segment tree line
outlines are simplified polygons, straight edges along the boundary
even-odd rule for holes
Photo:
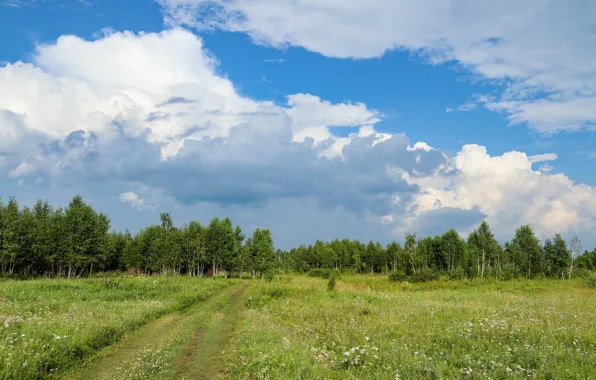
[[[256,229],[248,239],[240,227],[233,224],[230,218],[214,218],[207,226],[194,221],[180,227],[175,226],[169,213],[160,214],[160,223],[145,228],[136,234],[112,231],[110,220],[105,214],[98,213],[77,194],[66,208],[54,207],[47,202],[39,200],[31,207],[20,207],[16,199],[10,198],[6,204],[0,198],[0,272],[11,275],[72,277],[89,275],[97,271],[127,270],[145,274],[168,273],[196,276],[211,275],[233,276],[247,274],[258,276],[280,269],[289,272],[307,272],[314,269],[334,269],[359,273],[397,273],[404,277],[418,276],[429,273],[444,274],[454,278],[497,277],[505,279],[517,277],[547,277],[569,279],[576,270],[596,271],[596,250],[581,254],[581,242],[575,237],[569,245],[559,234],[541,244],[531,226],[520,226],[510,241],[501,246],[485,221],[464,240],[453,228],[440,236],[420,238],[413,234],[406,234],[403,246],[395,241],[385,246],[375,242],[362,243],[356,240],[317,241],[314,245],[302,246],[286,251],[276,250],[269,229]]]
[[[307,272],[316,269],[334,269],[359,273],[382,273],[395,272],[406,278],[419,275],[423,273],[445,274],[453,278],[495,277],[506,279],[524,276],[529,278],[546,277],[567,279],[573,276],[574,270],[596,271],[596,251],[586,251],[580,255],[581,245],[580,240],[575,237],[569,245],[559,233],[541,244],[532,228],[526,225],[519,227],[510,241],[502,245],[497,241],[486,220],[464,240],[453,228],[440,236],[419,238],[414,234],[407,234],[403,245],[393,242],[385,246],[375,242],[363,243],[359,241],[345,239],[326,242],[319,240],[313,245],[298,247],[282,253],[282,264],[287,271]]]
[[[119,232],[111,231],[110,219],[105,215],[96,211],[77,194],[66,208],[55,208],[47,202],[39,200],[31,207],[20,207],[16,199],[11,197],[6,204],[0,198],[0,274],[35,276],[75,277],[88,275],[98,271],[130,270],[139,273],[151,274],[160,273],[187,274],[192,276],[215,275],[229,276],[244,273],[260,276],[279,266],[279,256],[275,249],[269,229],[257,229],[247,239],[239,226],[234,226],[229,218],[221,219],[215,218],[205,227],[195,220],[181,227],[175,227],[169,213],[160,214],[160,224],[149,226],[133,236],[129,231]]]

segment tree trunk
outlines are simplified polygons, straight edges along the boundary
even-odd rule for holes
[[[485,277],[484,276],[485,264],[485,251],[483,248],[482,253],[482,267],[481,278]]]

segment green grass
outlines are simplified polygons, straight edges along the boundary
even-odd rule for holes
[[[0,378],[25,379],[52,377],[140,379],[197,378],[271,379],[472,379],[480,378],[596,379],[596,290],[581,281],[524,280],[503,282],[492,279],[465,281],[441,280],[419,284],[389,282],[386,276],[362,275],[341,275],[333,291],[328,291],[328,280],[305,276],[284,276],[281,280],[248,282],[180,277],[119,277],[73,280],[0,281]]]
[[[291,277],[272,283],[253,286],[247,295],[238,331],[227,354],[229,366],[228,377],[243,379],[321,379],[409,379],[494,378],[583,379],[596,378],[596,290],[585,287],[581,282],[541,281],[440,281],[423,284],[390,283],[385,276],[341,276],[334,293],[326,290],[327,281],[308,277]]]
[[[71,380],[104,379],[135,380],[159,380],[191,378],[196,379],[206,374],[214,374],[218,372],[217,358],[227,340],[227,331],[232,328],[237,311],[241,309],[241,297],[248,284],[238,283],[217,292],[208,299],[183,310],[168,314],[142,327],[121,342],[103,350],[85,365],[75,369],[65,378]]]
[[[4,280],[0,282],[0,356],[0,378],[13,379],[32,379],[58,375],[79,364],[102,348],[120,341],[126,334],[165,314],[185,308],[208,297],[219,289],[229,285],[230,281],[181,277],[117,277],[109,278],[66,280],[47,279],[24,281]]]

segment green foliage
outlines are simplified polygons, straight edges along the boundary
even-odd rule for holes
[[[275,276],[275,272],[273,270],[269,270],[264,273],[263,278],[268,282],[272,282]]]
[[[428,282],[437,280],[439,277],[439,273],[438,273],[430,268],[422,268],[422,269],[412,274],[411,279],[412,282]]]
[[[453,281],[458,280],[462,280],[466,278],[466,274],[464,270],[461,266],[458,266],[451,270],[453,271],[448,272],[448,278]]]
[[[252,259],[255,271],[262,274],[274,269],[277,267],[277,259],[275,252],[273,241],[270,230],[257,228],[254,232],[252,238],[252,243],[251,247]]]
[[[516,253],[514,263],[523,270],[528,277],[536,276],[537,274],[542,272],[544,261],[544,253],[534,232],[530,226],[524,225],[517,229],[514,237],[511,242],[511,249]]]
[[[393,241],[385,247],[373,240],[367,243],[345,239],[328,242],[317,240],[313,245],[297,247],[287,251],[275,248],[271,232],[267,229],[257,229],[248,237],[228,218],[213,218],[209,224],[204,226],[195,221],[177,228],[169,212],[160,214],[159,223],[145,228],[133,237],[129,232],[109,232],[110,222],[107,216],[97,212],[77,194],[66,208],[54,208],[46,202],[39,201],[31,208],[20,206],[14,197],[4,204],[0,199],[0,276],[24,276],[87,277],[98,271],[125,271],[138,274],[186,274],[199,277],[207,275],[227,277],[262,277],[277,269],[287,273],[296,272],[327,279],[335,270],[337,279],[341,273],[383,273],[390,277],[424,281],[438,274],[453,280],[474,277],[508,279],[520,277],[569,279],[574,272],[596,270],[596,250],[580,255],[578,244],[573,245],[573,255],[561,235],[545,241],[543,248],[529,225],[518,228],[512,240],[503,246],[496,241],[488,223],[484,222],[464,240],[453,228],[441,236],[417,238],[415,234],[407,233],[403,246]],[[389,273],[398,272],[404,276]]]
[[[498,275],[499,280],[510,280],[519,277],[519,268],[509,264],[505,265],[504,265]]]
[[[233,225],[229,218],[222,219],[214,218],[208,226],[203,226],[195,220],[180,228],[176,227],[169,212],[160,214],[159,224],[148,226],[133,237],[129,232],[109,232],[111,222],[106,215],[97,212],[77,194],[66,209],[54,208],[46,202],[38,201],[32,209],[26,207],[20,208],[16,199],[12,198],[5,205],[0,198],[0,275],[19,276],[31,276],[80,277],[92,275],[98,271],[127,270],[132,273],[157,274],[177,274],[186,273],[192,276],[202,276],[210,272],[215,276],[239,276],[243,273],[251,273],[258,276],[279,266],[280,257],[275,253],[270,230],[258,229],[246,243],[241,228]]]
[[[317,268],[313,269],[308,272],[308,276],[313,277],[317,277],[321,278],[326,279],[330,278],[331,274],[331,270],[324,268]]]
[[[332,273],[327,283],[327,290],[330,291],[334,291],[336,286],[336,280],[335,273]]]
[[[596,289],[596,272],[590,272],[592,273],[587,273],[582,276],[582,280],[585,285],[590,288]]]
[[[388,276],[389,281],[396,282],[400,282],[407,281],[408,279],[408,277],[404,272],[400,271],[391,271]]]

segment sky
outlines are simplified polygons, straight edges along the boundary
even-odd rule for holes
[[[24,205],[40,198],[65,206],[76,192],[111,218],[114,229],[136,231],[159,220],[159,212],[171,212],[176,224],[227,216],[246,230],[271,228],[277,247],[287,248],[321,239],[348,238],[383,242],[402,241],[405,234],[436,235],[454,227],[463,237],[486,219],[501,242],[509,240],[518,226],[529,223],[542,241],[560,232],[567,240],[577,234],[590,250],[596,241],[596,2],[585,0],[426,0],[127,0],[0,0],[0,198],[16,197]]]

